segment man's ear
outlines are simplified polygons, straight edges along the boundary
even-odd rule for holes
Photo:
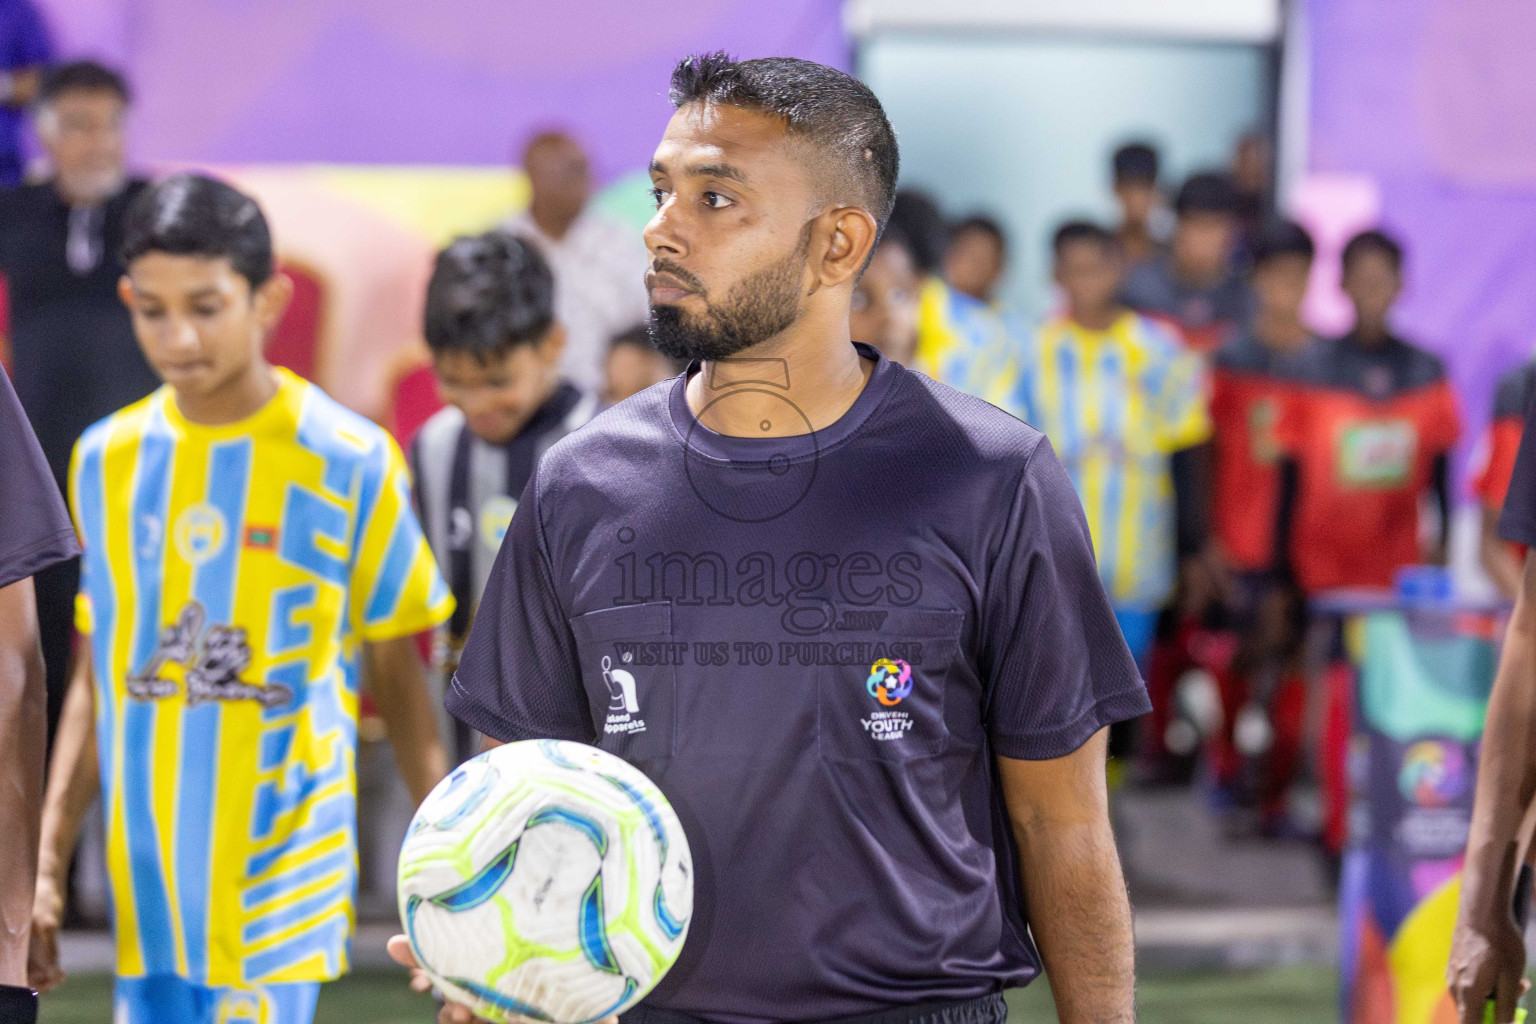
[[[130,278],[125,274],[118,279],[117,292],[121,302],[131,311],[134,307],[134,291]]]
[[[875,244],[879,229],[877,222],[869,212],[859,207],[844,207],[829,211],[823,215],[829,233],[826,248],[820,264],[817,284],[824,287],[836,287],[857,278]]]
[[[256,289],[253,299],[258,324],[264,332],[269,332],[276,327],[294,296],[294,285],[292,279],[282,271],[276,271],[263,284]]]

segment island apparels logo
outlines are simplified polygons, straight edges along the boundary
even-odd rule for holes
[[[636,678],[628,670],[614,667],[610,658],[605,655],[601,661],[602,678],[609,691],[610,697],[603,730],[606,735],[639,733],[646,731],[646,723],[640,715]],[[631,654],[627,660],[633,660]]]

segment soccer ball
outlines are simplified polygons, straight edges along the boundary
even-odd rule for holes
[[[448,999],[468,1005],[480,1017],[499,1022],[518,1016],[566,1024],[594,1021],[627,1010],[652,990],[680,953],[693,911],[692,859],[680,823],[664,796],[646,776],[615,756],[581,743],[532,739],[497,747],[465,763],[437,785],[415,814],[398,861],[400,915],[417,961]]]

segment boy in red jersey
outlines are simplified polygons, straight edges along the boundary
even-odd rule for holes
[[[1393,239],[1374,229],[1355,236],[1343,251],[1343,286],[1356,308],[1356,328],[1327,347],[1308,375],[1309,390],[1306,400],[1295,404],[1282,432],[1294,460],[1294,502],[1286,514],[1289,558],[1300,586],[1309,594],[1342,587],[1391,587],[1398,568],[1424,561],[1444,563],[1450,524],[1448,456],[1461,431],[1456,399],[1440,359],[1394,335],[1388,327],[1388,313],[1400,290],[1402,251]],[[1439,541],[1426,551],[1420,549],[1418,504],[1424,494],[1432,491],[1440,512]]]
[[[1300,313],[1315,252],[1313,240],[1299,224],[1284,219],[1265,226],[1254,241],[1251,281],[1257,304],[1252,328],[1225,344],[1215,356],[1212,378],[1212,418],[1215,425],[1213,525],[1225,564],[1233,571],[1227,619],[1243,636],[1223,689],[1229,726],[1215,756],[1218,779],[1227,784],[1237,783],[1246,756],[1264,755],[1255,794],[1265,829],[1279,828],[1285,795],[1298,754],[1305,701],[1305,687],[1290,665],[1300,644],[1295,593],[1277,578],[1276,528],[1279,508],[1282,425],[1311,363],[1321,358],[1323,344],[1304,324]]]

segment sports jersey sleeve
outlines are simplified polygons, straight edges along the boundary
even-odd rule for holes
[[[393,439],[381,433],[383,451],[376,465],[365,471],[364,491],[374,493],[371,506],[359,510],[364,522],[350,580],[350,614],[354,630],[366,641],[380,641],[418,633],[443,623],[452,613],[455,602],[434,561],[413,508],[409,477],[403,456]]]
[[[1532,429],[1533,416],[1536,412],[1536,402],[1532,402],[1525,411],[1525,427],[1518,450],[1499,522],[1499,535],[1505,540],[1529,546],[1536,546],[1536,430]]]
[[[1161,377],[1155,396],[1157,407],[1156,429],[1159,447],[1166,452],[1174,452],[1201,444],[1210,438],[1212,431],[1210,407],[1210,388],[1203,361],[1193,353],[1182,351],[1175,355]]]
[[[552,738],[591,742],[595,734],[581,680],[576,642],[554,585],[554,575],[543,533],[538,496],[539,477],[537,469],[527,484],[495,562],[445,703],[450,713],[486,735],[505,742],[534,738]]]
[[[1499,383],[1493,407],[1491,421],[1483,441],[1483,459],[1472,481],[1472,488],[1484,507],[1496,511],[1503,507],[1524,429],[1526,398],[1526,382],[1530,369],[1528,365],[1506,375]]]
[[[1423,428],[1427,449],[1436,454],[1447,452],[1455,446],[1461,435],[1461,422],[1459,406],[1453,386],[1449,380],[1443,378],[1434,385],[1428,409],[1428,421]]]
[[[1098,576],[1086,520],[1069,478],[1046,440],[1042,439],[1031,456],[1008,517],[983,597],[980,656],[983,678],[988,681],[986,724],[995,750],[1003,756],[1031,760],[1051,759],[1072,753],[1102,727],[1147,713],[1152,707]]]
[[[76,538],[52,473],[4,371],[0,368],[0,587],[8,586],[79,552]]]

